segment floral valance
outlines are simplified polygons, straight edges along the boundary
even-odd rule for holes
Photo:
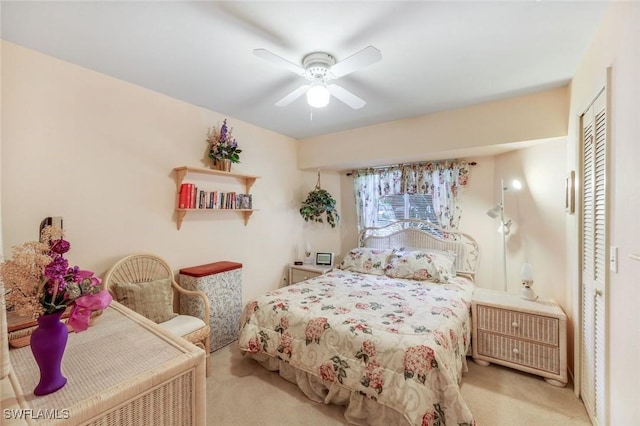
[[[456,229],[460,221],[462,201],[461,194],[468,182],[469,176],[469,166],[467,162],[462,160],[451,160],[449,161],[426,162],[362,169],[355,171],[354,187],[356,199],[356,208],[360,228],[372,226],[378,198],[388,195],[411,194],[427,194],[432,196],[435,211],[442,227]]]

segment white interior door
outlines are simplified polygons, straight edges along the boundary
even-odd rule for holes
[[[581,236],[582,240],[581,249],[581,287],[582,301],[580,393],[590,417],[594,425],[605,425],[605,361],[606,285],[608,281],[607,196],[607,148],[608,138],[606,100],[606,92],[602,91],[592,105],[582,117],[582,137],[581,204]]]

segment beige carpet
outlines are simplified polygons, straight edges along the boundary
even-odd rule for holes
[[[331,426],[348,424],[343,417],[343,407],[321,404],[311,401],[294,385],[281,378],[277,373],[269,372],[252,360],[241,356],[235,342],[211,354],[212,372],[207,381],[207,423],[212,426],[277,425]],[[511,426],[590,425],[589,419],[580,400],[576,398],[570,385],[565,388],[557,388],[546,383],[541,378],[498,366],[481,367],[469,359],[469,371],[463,376],[462,393],[479,426]]]

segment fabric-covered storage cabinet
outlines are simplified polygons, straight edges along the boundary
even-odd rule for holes
[[[167,332],[142,316],[113,301],[89,329],[80,333],[70,333],[62,364],[62,373],[68,380],[65,386],[54,393],[37,397],[32,393],[39,379],[38,367],[28,346],[9,350],[10,368],[8,377],[2,383],[1,404],[4,410],[2,424],[13,425],[31,424],[44,425],[93,425],[97,426],[124,425],[140,426],[152,424],[162,426],[206,425],[206,409],[205,354],[201,349]]]
[[[567,382],[566,316],[558,304],[551,300],[539,299],[535,301],[522,300],[518,295],[483,289],[475,288],[472,304],[473,337],[472,344],[474,360],[481,365],[487,365],[492,362],[542,376],[551,384],[563,387]]]
[[[188,290],[199,290],[204,292],[210,300],[210,325],[211,329],[210,340],[210,346],[212,352],[229,344],[238,338],[240,318],[242,311],[242,263],[221,261],[199,266],[184,268],[179,271],[180,286]],[[181,312],[192,315],[202,315],[200,306],[185,300],[180,300]]]

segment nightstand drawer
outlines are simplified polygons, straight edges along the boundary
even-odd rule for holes
[[[558,323],[558,319],[550,317],[519,312],[477,304],[477,317],[476,319],[478,330],[488,331],[542,343],[555,346],[559,346]]]
[[[296,269],[292,269],[291,272],[291,284],[294,284],[308,279],[314,277],[321,275],[321,273],[312,271]]]
[[[560,363],[559,348],[529,342],[511,338],[501,335],[478,331],[477,338],[473,343],[476,347],[478,355],[489,357],[500,360],[555,374],[560,374]]]

